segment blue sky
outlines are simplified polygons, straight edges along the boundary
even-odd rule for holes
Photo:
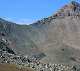
[[[50,16],[51,15],[57,11],[59,9],[66,4],[70,2],[70,0],[0,0],[0,17],[3,18],[7,19],[7,20],[22,24],[22,23],[27,24],[31,23],[39,19]]]

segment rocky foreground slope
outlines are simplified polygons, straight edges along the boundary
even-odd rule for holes
[[[20,55],[15,54],[13,51],[14,50],[12,50],[7,46],[7,42],[4,42],[2,39],[0,42],[0,70],[3,71],[11,71],[9,70],[14,71],[74,71],[78,70],[79,71],[80,69],[79,65],[74,65],[62,64],[58,64],[46,63],[48,64],[40,62],[37,58],[32,57],[28,56],[27,57]]]
[[[80,69],[80,65],[76,65],[64,64],[58,64],[46,63],[48,64],[40,62],[37,58],[32,57],[28,56],[27,57],[20,55],[15,54],[13,51],[13,49],[12,51],[9,47],[8,49],[7,42],[6,44],[3,40],[1,41],[0,42],[0,48],[1,46],[0,51],[0,70],[3,71],[10,71],[8,70],[13,71],[79,71]],[[74,60],[73,57],[72,59]]]

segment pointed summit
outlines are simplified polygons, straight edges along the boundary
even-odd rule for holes
[[[80,3],[79,3],[75,1],[71,1],[68,5],[63,6],[62,8],[58,10],[56,14],[53,15],[57,17],[62,16],[80,16]]]
[[[73,1],[68,5],[73,7],[71,8],[75,11],[80,11],[80,3],[76,2],[77,1]]]
[[[80,3],[79,3],[75,1],[71,1],[67,6],[66,4],[67,7],[65,8],[71,11],[72,9],[72,12],[76,12],[74,11],[79,12],[80,10]],[[64,7],[65,7],[65,6],[64,5]]]
[[[75,6],[80,6],[80,4],[79,3],[75,1],[71,1],[71,4]]]

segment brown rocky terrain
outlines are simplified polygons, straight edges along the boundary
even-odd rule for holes
[[[16,68],[18,67],[14,64],[0,64],[0,71],[34,71],[32,69],[28,68],[21,68],[23,69]]]

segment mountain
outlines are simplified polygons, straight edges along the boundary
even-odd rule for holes
[[[79,44],[80,40],[80,4],[74,1],[73,1],[67,5],[64,6],[58,11],[53,15],[47,18],[44,18],[44,19],[33,24],[31,25],[35,28],[43,32],[42,35],[44,35],[44,39],[43,39],[44,41],[39,43],[39,45],[38,43],[40,49],[43,50],[43,51],[46,55],[46,57],[45,57],[40,61],[43,62],[49,63],[47,62],[56,63],[61,63],[72,64],[79,63],[80,61],[80,54],[79,56],[80,50],[80,42]]]
[[[67,5],[66,5],[59,10],[54,14],[51,16],[47,18],[45,18],[34,23],[29,25],[20,25],[15,23],[9,22],[0,18],[0,32],[1,36],[0,34],[1,39],[5,39],[9,43],[8,47],[10,48],[17,54],[27,56],[25,55],[30,55],[41,59],[40,61],[44,63],[49,63],[47,62],[56,63],[75,64],[79,64],[80,62],[80,54],[79,56],[80,52],[80,4],[78,2],[72,1],[72,2]]]

